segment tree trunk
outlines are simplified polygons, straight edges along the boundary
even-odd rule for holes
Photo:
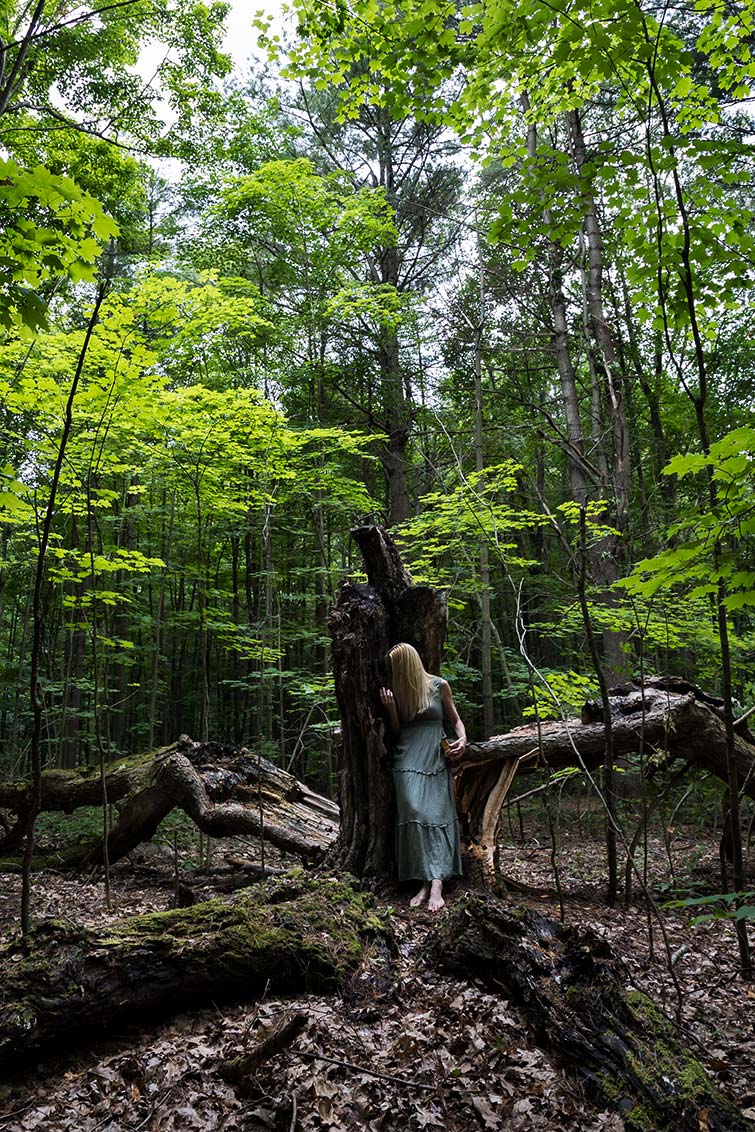
[[[393,873],[395,854],[395,801],[378,690],[386,678],[384,659],[389,648],[402,640],[416,647],[428,672],[439,672],[447,616],[445,599],[427,587],[414,586],[391,537],[382,528],[370,526],[354,530],[353,535],[362,552],[368,575],[369,585],[344,584],[330,618],[335,684],[342,724],[342,740],[339,756],[339,800],[341,808],[341,830],[331,863],[357,875],[384,876]]]
[[[560,1063],[577,1074],[596,1101],[622,1114],[628,1132],[653,1129],[657,1132],[698,1132],[702,1128],[733,1132],[745,1132],[750,1124],[708,1078],[700,1063],[689,1055],[689,1042],[644,993],[624,991],[625,970],[605,940],[591,931],[568,927],[528,909],[507,907],[497,900],[474,893],[454,905],[435,927],[429,953],[438,965],[465,978],[473,971],[494,994],[504,990],[516,1004],[524,1008],[536,1041],[554,1054]]]
[[[492,676],[492,630],[491,626],[489,554],[487,536],[483,536],[479,543],[479,571],[480,593],[480,666],[482,681],[482,703],[483,713],[482,726],[483,738],[487,738],[494,730],[494,718]],[[479,228],[476,221],[479,291],[478,320],[474,330],[475,437],[475,467],[477,474],[476,491],[481,494],[484,489],[483,471],[485,462],[484,443],[484,414],[482,380],[482,338],[485,326],[486,301],[485,274]]]
[[[114,1031],[130,1020],[229,999],[239,1001],[267,994],[332,991],[344,986],[359,964],[366,941],[388,943],[388,934],[371,910],[371,896],[356,892],[349,882],[329,876],[315,878],[290,875],[268,883],[264,901],[259,888],[229,904],[215,899],[185,909],[130,917],[97,930],[58,920],[47,920],[32,932],[28,956],[17,940],[0,947],[0,974],[4,998],[0,1008],[0,1073],[28,1070],[29,1053]]]

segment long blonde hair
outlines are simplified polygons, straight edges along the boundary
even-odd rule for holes
[[[425,670],[418,652],[414,647],[406,643],[399,643],[389,650],[387,655],[392,687],[399,716],[402,722],[408,723],[429,706],[431,698],[431,685],[432,677]]]

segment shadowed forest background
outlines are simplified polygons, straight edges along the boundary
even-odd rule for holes
[[[67,879],[33,873],[35,847],[47,867],[117,823],[113,777],[124,760],[190,739],[248,751],[342,805],[348,776],[328,625],[343,584],[368,581],[354,528],[387,527],[415,584],[447,595],[448,627],[442,666],[471,739],[479,743],[529,723],[542,754],[541,729],[567,716],[609,723],[598,764],[566,759],[514,783],[501,825],[500,880],[550,891],[550,911],[567,920],[570,888],[632,908],[638,923],[660,903],[694,955],[693,911],[710,916],[727,985],[751,974],[750,844],[754,818],[747,720],[755,699],[755,385],[752,0],[653,4],[640,0],[457,4],[448,0],[294,1],[283,18],[250,13],[258,51],[241,71],[222,50],[226,5],[185,0],[128,0],[87,8],[50,0],[1,2],[0,20],[0,832],[12,886],[1,910],[8,935],[60,910]],[[711,775],[669,735],[614,748],[610,688],[668,673],[704,690],[720,725],[720,767]],[[212,863],[217,846],[176,813],[160,827],[166,900]],[[89,775],[100,795],[69,816],[41,814],[51,770]],[[489,1086],[494,1096],[445,1127],[549,1127]],[[121,863],[111,878],[105,851],[106,908],[132,912],[152,906],[147,883]],[[304,1118],[289,1093],[268,1127],[370,1127],[366,1116]],[[264,872],[292,863],[265,845],[260,785],[261,856],[249,837],[232,850]],[[719,1026],[721,1062],[752,1033],[736,1033],[742,1000],[729,999]],[[753,1117],[755,1079],[717,1076]],[[621,1127],[607,1091],[583,1128]],[[433,1127],[431,1101],[407,1115],[408,1127]],[[667,1000],[682,1000],[667,940]],[[420,963],[418,939],[399,925],[411,963]],[[681,866],[673,845],[676,833],[693,845]],[[664,950],[650,927],[649,964]]]

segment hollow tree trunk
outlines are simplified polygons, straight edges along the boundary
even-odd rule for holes
[[[97,930],[58,920],[46,921],[31,933],[28,956],[17,939],[0,948],[0,975],[4,997],[0,1007],[0,1073],[28,1070],[29,1053],[114,1031],[130,1019],[165,1013],[224,999],[247,1000],[264,993],[323,992],[341,988],[360,963],[364,942],[389,944],[389,934],[372,912],[370,896],[356,892],[348,881],[332,877],[305,877],[294,875],[268,883],[266,894],[243,895],[230,904],[213,899],[186,909],[130,917]]]
[[[653,1129],[657,1132],[698,1132],[702,1128],[724,1132],[745,1132],[750,1126],[730,1100],[719,1091],[689,1052],[689,1042],[644,993],[624,991],[625,971],[606,941],[591,931],[571,928],[523,907],[511,908],[488,896],[473,894],[454,904],[433,931],[428,955],[442,968],[467,978],[472,971],[495,993],[506,992],[516,1004],[524,1008],[536,1041],[554,1054],[560,1063],[577,1074],[596,1101],[622,1114],[628,1132]]]
[[[395,802],[379,689],[386,679],[384,656],[391,646],[403,640],[417,648],[427,670],[436,674],[439,670],[447,617],[445,598],[426,587],[414,586],[391,538],[382,528],[372,526],[355,529],[353,535],[364,557],[369,585],[344,584],[330,617],[335,685],[342,723],[342,741],[339,760],[339,796],[342,829],[330,863],[358,875],[383,876],[392,874],[395,857]]]

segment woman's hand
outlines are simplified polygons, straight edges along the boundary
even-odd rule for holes
[[[381,703],[387,714],[391,731],[394,736],[399,736],[401,725],[395,698],[392,690],[385,687],[380,687],[380,697]]]
[[[448,741],[446,756],[452,765],[457,766],[462,760],[466,750],[467,744],[466,730],[454,703],[450,687],[446,681],[441,681],[441,697],[444,719],[452,723],[457,738]]]
[[[463,756],[466,750],[466,738],[459,738],[448,742],[447,751],[447,758],[452,762],[458,762]]]

